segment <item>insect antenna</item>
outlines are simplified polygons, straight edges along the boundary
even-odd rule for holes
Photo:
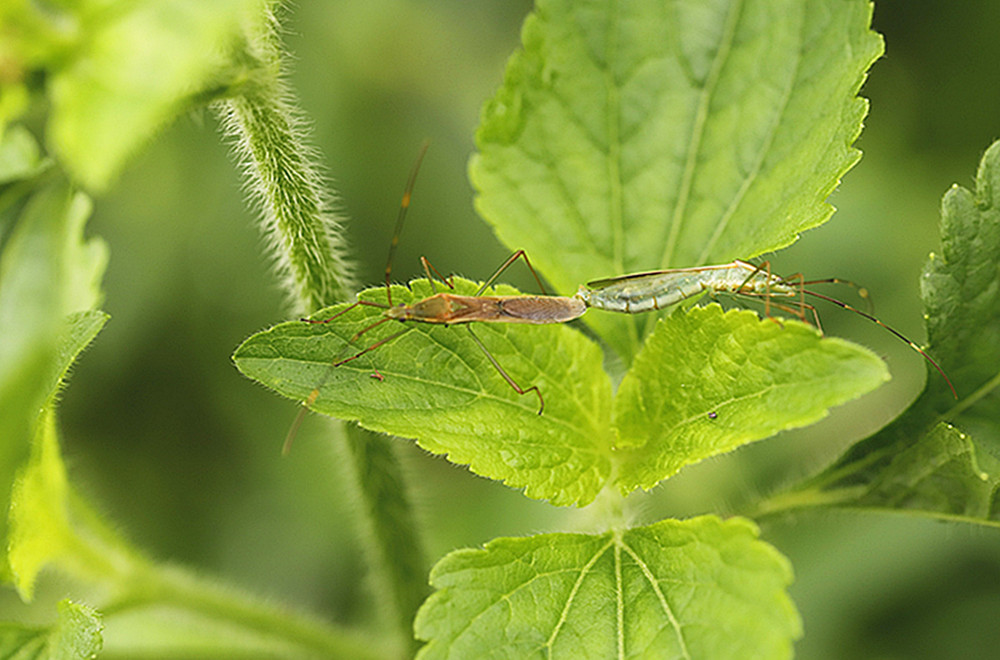
[[[948,385],[955,399],[959,398],[956,390],[953,384],[944,371],[933,358],[915,343],[898,331],[867,312],[858,309],[848,304],[834,298],[810,290],[802,289],[803,293],[826,301],[842,308],[860,315],[887,330],[904,342],[921,355],[933,366],[942,377]],[[829,280],[823,280],[824,283]]]
[[[392,306],[391,291],[391,271],[394,258],[407,212],[410,205],[413,188],[423,159],[429,146],[429,140],[425,140],[422,145],[420,151],[408,178],[398,213],[394,231],[390,243],[385,270],[385,282],[388,304]]]

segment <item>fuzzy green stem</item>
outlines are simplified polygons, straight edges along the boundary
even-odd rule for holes
[[[162,612],[164,607],[196,615],[200,621],[214,622],[220,632],[214,648],[220,657],[228,657],[234,651],[224,633],[242,630],[294,651],[298,655],[311,657],[392,658],[387,644],[374,644],[360,635],[319,622],[297,613],[265,603],[259,599],[235,589],[224,587],[186,570],[153,562],[132,547],[97,515],[84,500],[71,491],[66,502],[70,524],[66,528],[70,560],[62,566],[77,576],[111,585],[113,596],[99,609],[109,627],[118,616],[141,616],[145,609],[150,608],[149,620],[153,626],[163,624]],[[127,652],[128,657],[140,657],[151,652],[162,658],[172,650],[154,643],[153,648],[133,649]]]
[[[338,237],[341,221],[331,213],[313,151],[304,145],[305,132],[280,73],[282,61],[275,22],[248,47],[253,71],[246,83],[234,88],[235,95],[219,104],[227,133],[233,137],[245,170],[247,186],[263,210],[264,230],[275,251],[276,261],[300,312],[310,312],[348,298],[352,290]],[[365,556],[369,558],[375,594],[396,648],[415,650],[411,625],[417,609],[428,592],[425,563],[414,518],[406,496],[404,475],[389,438],[348,430],[345,449],[348,458],[344,462],[360,504],[359,523]]]
[[[412,628],[416,611],[429,593],[425,557],[412,509],[404,488],[405,478],[393,438],[372,433],[356,427],[348,427],[343,446],[346,454],[345,471],[349,473],[353,492],[361,510],[358,518],[366,556],[370,558],[371,578],[386,629],[395,631],[396,647],[416,651]]]
[[[235,150],[244,170],[247,190],[261,208],[263,232],[271,247],[280,276],[284,279],[296,312],[307,313],[346,299],[353,288],[345,260],[340,217],[333,212],[314,150],[308,145],[307,132],[292,95],[282,76],[282,58],[276,35],[276,24],[272,21],[265,32],[253,36],[247,46],[251,74],[244,83],[234,88],[236,94],[216,104],[226,132],[234,140]]]
[[[101,610],[106,625],[113,626],[117,616],[140,614],[145,607],[153,607],[154,617],[166,607],[197,614],[235,630],[244,630],[285,646],[301,657],[337,657],[379,660],[392,656],[385,644],[375,642],[360,634],[338,629],[284,609],[264,604],[243,593],[217,585],[185,570],[163,565],[150,565],[128,577],[129,592],[119,600]],[[226,657],[233,649],[227,650],[224,639],[219,641],[219,657]],[[142,654],[140,649],[114,649],[131,657]],[[160,648],[157,653],[171,651]]]

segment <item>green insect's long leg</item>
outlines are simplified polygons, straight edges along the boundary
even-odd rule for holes
[[[955,399],[959,399],[956,389],[948,377],[943,370],[934,359],[915,343],[906,337],[901,333],[878,319],[872,315],[857,309],[848,304],[841,301],[825,295],[811,291],[805,290],[806,294],[813,296],[839,306],[842,308],[856,313],[884,328],[903,341],[913,349],[923,356],[939,373],[948,385]]]
[[[850,280],[835,277],[812,280],[806,280],[801,283],[803,287],[810,286],[814,284],[841,284],[846,285],[854,289],[859,297],[865,301],[868,313],[874,313],[874,303],[867,288]]]

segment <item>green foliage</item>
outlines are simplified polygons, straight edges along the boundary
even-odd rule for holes
[[[585,658],[633,657],[688,658],[744,657],[776,658],[791,657],[791,642],[801,634],[801,624],[785,589],[792,578],[788,562],[770,546],[758,540],[756,526],[742,518],[724,521],[708,516],[685,521],[666,520],[649,526],[597,535],[549,534],[517,539],[494,539],[481,550],[460,550],[447,555],[436,565],[430,579],[438,590],[421,609],[416,622],[417,636],[430,642],[418,656],[423,660],[452,657]]]
[[[623,381],[612,409],[610,380],[602,370],[598,346],[565,326],[524,327],[510,324],[479,324],[483,343],[520,387],[537,386],[546,402],[541,416],[534,393],[518,394],[500,376],[464,328],[412,322],[406,330],[384,323],[351,344],[351,338],[383,317],[378,307],[361,306],[325,324],[285,323],[249,338],[233,355],[237,366],[246,374],[294,400],[307,400],[315,387],[320,391],[309,407],[324,414],[356,421],[367,429],[416,438],[422,447],[487,477],[525,488],[525,495],[559,504],[589,504],[613,475],[621,493],[653,486],[685,465],[823,417],[827,409],[870,390],[888,378],[883,364],[868,351],[839,340],[821,338],[816,331],[794,321],[782,325],[747,312],[723,313],[718,306],[673,315],[664,321]],[[426,279],[393,289],[394,304],[409,304],[433,293]],[[330,366],[401,331],[405,334],[384,347],[338,367]],[[455,292],[471,296],[480,286],[456,277]],[[364,291],[363,298],[385,304],[385,290]],[[341,305],[319,312],[317,318],[328,318],[348,307]],[[516,295],[516,290],[500,286],[498,295]]]
[[[826,415],[829,409],[874,388],[890,378],[883,362],[865,349],[838,339],[824,338],[814,329],[797,321],[773,322],[746,310],[724,313],[715,305],[662,319],[620,386],[615,401],[615,426],[618,432],[619,483],[625,493],[636,487],[650,488],[680,470],[683,466],[789,429],[812,424]]]
[[[590,534],[538,534],[451,553],[439,561],[415,625],[422,656],[789,657],[802,626],[788,593],[791,567],[745,517],[636,522],[623,497],[658,484],[689,465],[818,420],[888,379],[886,368],[871,352],[800,323],[712,305],[636,317],[589,311],[587,328],[479,323],[473,328],[384,321],[383,307],[341,303],[315,313],[328,324],[284,323],[248,338],[232,357],[243,373],[314,410],[377,432],[413,438],[425,449],[554,505],[597,504]],[[282,80],[285,64],[269,2],[241,0],[213,4],[140,0],[109,11],[103,2],[43,5],[19,0],[0,7],[0,487],[10,511],[3,525],[6,576],[27,603],[48,573],[70,579],[56,587],[98,610],[63,601],[50,628],[0,624],[0,654],[42,658],[88,657],[100,650],[112,657],[398,657],[413,649],[408,627],[427,590],[417,524],[400,485],[405,474],[387,439],[355,433],[342,456],[352,476],[383,616],[377,636],[318,622],[150,558],[130,544],[75,487],[61,455],[56,404],[71,365],[109,319],[99,309],[107,251],[101,240],[83,238],[91,202],[64,179],[104,189],[132,152],[175,115],[213,103],[236,147],[296,307],[309,311],[346,298],[350,286],[328,197],[293,98]],[[485,106],[470,171],[480,212],[509,246],[527,249],[541,273],[562,292],[595,277],[748,258],[786,246],[833,213],[826,198],[859,156],[853,148],[867,105],[856,93],[883,44],[869,26],[872,8],[865,0],[768,1],[656,4],[539,0],[497,93]],[[963,395],[957,404],[934,371],[926,390],[904,415],[815,477],[759,505],[758,514],[821,505],[880,509],[997,525],[1000,449],[996,446],[1000,373],[1000,143],[983,159],[974,193],[957,187],[945,197],[941,255],[933,258],[923,279],[930,347]],[[426,279],[391,288],[393,304],[411,304],[434,293]],[[46,153],[17,121],[45,110]],[[480,285],[454,277],[454,293],[472,295]],[[385,288],[361,291],[361,300],[386,304]],[[499,285],[485,295],[520,295]],[[495,365],[527,391],[516,392]]]
[[[80,194],[73,194],[65,183],[55,182],[40,189],[26,204],[0,258],[0,384],[0,436],[5,440],[0,446],[0,489],[6,503],[16,471],[28,456],[31,436],[53,405],[60,383],[76,356],[105,322],[103,316],[91,310],[100,300],[99,282],[107,260],[107,249],[100,240],[83,238],[83,228],[90,209],[89,201]],[[6,539],[5,520],[0,529]]]
[[[13,624],[0,624],[0,655],[6,658],[16,658],[20,660],[82,660],[95,658],[102,647],[102,625],[100,616],[90,608],[64,599],[58,605],[58,620],[51,628],[37,628]]]
[[[942,201],[942,255],[932,254],[925,269],[922,286],[929,338],[929,349],[952,380],[962,399],[955,401],[946,383],[929,364],[926,389],[904,414],[880,432],[852,447],[843,457],[821,473],[764,504],[763,510],[829,505],[849,507],[902,509],[914,514],[1000,525],[1000,505],[996,497],[1000,483],[1000,447],[998,443],[1000,410],[995,391],[1000,383],[1000,141],[989,147],[978,169],[975,192],[954,185]]]
[[[21,180],[30,178],[39,172],[44,166],[40,149],[28,130],[18,124],[3,130],[4,125],[0,124],[0,186]],[[4,195],[0,199],[6,198],[10,191],[4,190]]]
[[[558,291],[571,291],[588,279],[672,267],[684,267],[746,259],[791,244],[800,231],[822,224],[834,211],[825,199],[860,155],[850,145],[858,135],[867,106],[856,94],[870,65],[882,52],[882,40],[868,29],[872,7],[866,2],[769,0],[735,3],[678,3],[666,10],[658,2],[636,2],[626,8],[601,1],[545,0],[525,22],[522,37],[525,47],[510,59],[502,87],[484,109],[476,141],[480,152],[470,163],[470,177],[477,191],[476,207],[509,248],[525,248]],[[587,323],[627,361],[640,349],[639,321],[593,315]]]
[[[103,2],[89,1],[45,6],[23,0],[12,0],[0,12],[0,60],[24,76],[33,71],[46,71],[46,93],[51,104],[48,135],[51,148],[76,179],[97,190],[107,187],[128,156],[149,139],[154,132],[189,106],[192,100],[238,82],[245,73],[233,60],[245,23],[261,20],[263,0],[229,0],[207,3],[196,0],[145,0],[114,9]]]

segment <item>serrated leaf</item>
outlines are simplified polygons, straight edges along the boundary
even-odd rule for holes
[[[523,25],[523,48],[509,60],[502,88],[484,107],[469,177],[477,191],[476,207],[506,245],[526,250],[557,291],[569,292],[590,278],[665,268],[720,263],[761,254],[791,244],[800,232],[826,221],[833,209],[825,200],[860,154],[850,146],[859,133],[868,104],[856,96],[868,67],[883,52],[881,38],[870,30],[871,4],[866,0],[757,0],[686,3],[541,0]],[[626,361],[637,352],[641,338],[636,320],[593,315],[586,320]]]
[[[221,78],[221,72],[231,66],[232,52],[241,39],[243,24],[263,19],[265,3],[260,0],[224,0],[207,3],[196,0],[140,0],[111,10],[104,2],[63,3],[56,7],[24,3],[1,15],[0,34],[14,36],[4,53],[18,68],[45,70],[52,109],[48,133],[53,149],[78,179],[94,189],[105,188],[133,151],[207,89],[232,82]]]
[[[963,398],[975,397],[974,405],[961,411],[961,425],[989,444],[989,451],[1000,458],[1000,397],[990,395],[1000,384],[1000,142],[996,142],[987,151],[980,162],[974,192],[956,185],[946,193],[942,202],[941,255],[931,255],[921,281],[930,350],[950,377]],[[935,410],[944,411],[955,405],[950,390],[937,373],[928,368],[928,388]]]
[[[56,183],[40,190],[29,200],[0,256],[0,358],[0,472],[0,490],[5,511],[15,472],[28,456],[29,442],[73,360],[105,322],[106,315],[88,310],[101,299],[100,281],[107,259],[106,246],[97,239],[84,240],[83,229],[90,207],[87,197],[73,194],[64,183]],[[6,539],[6,516],[0,519],[0,536]]]
[[[905,509],[942,512],[957,520],[974,521],[991,520],[1000,526],[1000,503],[996,499],[996,493],[1000,491],[1000,461],[988,453],[981,450],[970,436],[949,425],[941,423],[920,439],[892,457],[873,481],[865,485],[865,492],[857,498],[857,506],[888,509]]]
[[[764,320],[748,310],[723,311],[717,303],[673,314],[660,321],[622,382],[614,401],[614,425],[617,431],[618,485],[626,493],[638,487],[649,489],[684,466],[785,430],[812,424],[828,414],[828,409],[864,394],[890,378],[884,363],[868,350],[837,338],[825,338],[811,326],[795,321]]]
[[[66,600],[58,602],[58,619],[56,624],[50,628],[40,628],[11,623],[0,623],[0,657],[21,660],[88,660],[96,657],[102,648],[102,625],[100,615],[91,608]]]
[[[464,327],[411,323],[408,333],[365,356],[334,369],[329,365],[402,329],[398,323],[387,323],[364,335],[353,345],[346,344],[354,334],[381,318],[381,309],[361,306],[328,324],[284,323],[250,338],[233,354],[236,365],[245,374],[295,400],[304,402],[315,387],[320,389],[312,410],[358,423],[368,429],[416,439],[428,451],[447,455],[452,462],[469,465],[474,472],[524,489],[528,497],[549,499],[556,504],[586,504],[595,497],[610,473],[610,385],[598,347],[575,330],[561,326],[532,326],[479,323],[474,330],[504,369],[523,388],[537,385],[545,400],[544,414],[538,415],[539,399],[531,392],[520,396],[506,383]],[[411,303],[434,293],[425,279],[411,282],[412,291],[394,286],[393,303]],[[475,283],[455,277],[455,293],[471,295],[479,288]],[[361,293],[363,299],[385,303],[385,289],[371,289]],[[316,318],[330,317],[347,306],[343,304],[317,313]],[[497,287],[498,295],[517,295],[511,287]]]
[[[49,411],[39,428],[33,459],[15,482],[11,495],[9,548],[7,557],[17,590],[24,601],[32,601],[37,574],[48,564],[58,562],[64,559],[71,561],[76,548],[75,537],[71,524],[68,504],[70,491],[56,436],[54,414]]]
[[[1000,141],[988,149],[979,167],[975,192],[954,185],[942,201],[942,253],[929,258],[922,284],[929,339],[928,349],[952,380],[961,398],[956,403],[945,380],[929,365],[926,389],[902,416],[876,434],[860,442],[826,470],[766,504],[767,509],[801,506],[889,507],[939,517],[1000,524],[1000,509],[995,498],[1000,477],[1000,399],[995,395],[1000,382]]]
[[[418,638],[429,641],[418,656],[422,659],[475,657],[546,658],[790,658],[793,640],[801,634],[800,620],[785,590],[792,576],[786,559],[759,539],[756,527],[745,519],[722,520],[708,516],[685,521],[668,520],[646,527],[594,536],[579,534],[550,534],[518,539],[495,539],[480,550],[462,550],[449,554],[436,565],[430,579],[437,590],[422,607],[414,624]]]

